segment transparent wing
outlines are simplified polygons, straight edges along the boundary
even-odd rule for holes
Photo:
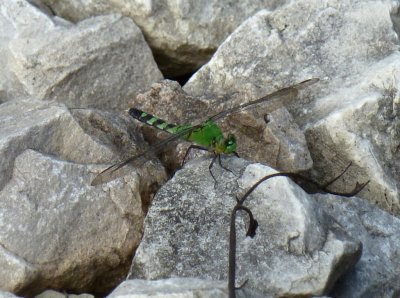
[[[163,150],[167,145],[169,143],[178,139],[194,130],[202,127],[202,123],[182,131],[167,138],[156,144],[148,150],[119,163],[117,163],[105,169],[94,178],[91,184],[93,186],[105,183],[113,180],[124,174],[118,173],[118,171],[126,165],[130,163],[136,163],[139,165],[155,154]],[[224,117],[230,114],[245,110],[245,109],[253,107],[264,102],[289,96],[289,95],[296,96],[299,90],[304,88],[319,81],[319,78],[312,78],[286,88],[281,89],[256,100],[225,110],[207,119],[215,121]]]
[[[240,105],[223,111],[209,118],[210,120],[215,121],[224,117],[230,114],[238,112],[254,107],[258,104],[265,103],[263,102],[274,100],[285,97],[290,96],[296,96],[298,93],[298,91],[306,87],[319,81],[319,78],[313,78],[306,80],[291,86],[276,91],[258,99]]]
[[[92,180],[91,185],[94,186],[108,182],[113,180],[121,176],[118,171],[126,165],[132,163],[138,162],[137,165],[141,164],[151,157],[152,155],[157,153],[163,150],[167,145],[169,143],[176,140],[189,133],[196,129],[200,128],[203,125],[201,124],[191,127],[173,135],[159,142],[147,150],[141,153],[123,161],[112,165],[101,172]]]

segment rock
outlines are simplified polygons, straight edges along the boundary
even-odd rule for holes
[[[0,99],[2,103],[14,97],[18,97],[27,93],[26,92],[21,84],[9,68],[9,62],[10,58],[9,45],[11,41],[17,38],[28,38],[40,34],[47,34],[55,29],[54,19],[50,18],[37,9],[34,8],[25,1],[4,1],[2,4],[2,9],[0,12],[0,26],[1,30],[0,39],[0,65],[2,70],[0,73]],[[30,19],[30,23],[26,21]],[[32,23],[36,24],[32,27]]]
[[[3,290],[18,292],[25,287],[25,285],[33,283],[39,273],[34,266],[16,254],[12,252],[7,250],[3,245],[0,245],[0,288]],[[4,213],[3,208],[0,216],[2,217]],[[3,294],[0,289],[0,297],[4,297],[1,295]],[[0,202],[2,208],[4,207],[2,202]],[[4,294],[4,295],[5,298],[10,297]],[[1,225],[3,226],[4,222],[2,221]]]
[[[237,286],[249,279],[245,288],[261,293],[265,296],[303,296],[320,295],[329,291],[339,276],[357,262],[361,252],[361,243],[349,237],[331,221],[304,191],[285,178],[275,178],[260,185],[245,205],[251,209],[260,224],[254,239],[246,238],[243,233],[248,220],[241,216],[237,220]],[[210,159],[192,161],[159,190],[145,221],[145,234],[135,256],[131,270],[131,278],[158,279],[173,276],[221,280],[227,280],[228,252],[228,237],[230,214],[240,192],[248,189],[262,177],[273,172],[270,168],[255,164],[250,165],[243,160],[233,157],[224,159],[224,165],[230,169],[233,173],[214,167],[213,171],[218,180],[215,186],[208,170]]]
[[[123,149],[133,144],[126,130],[131,124],[122,117],[112,116],[108,113],[75,109],[74,116],[61,104],[29,99],[9,101],[0,106],[0,124],[2,131],[0,142],[1,189],[0,196],[0,265],[0,288],[24,295],[38,293],[47,288],[103,293],[110,290],[127,272],[132,254],[140,242],[145,209],[152,196],[152,191],[165,180],[165,173],[158,163],[149,164],[144,168],[102,186],[92,187],[90,183],[96,174],[106,167],[105,162],[116,158],[118,149]],[[138,148],[132,147],[128,153],[133,154]],[[102,163],[98,165],[86,165],[89,163]]]
[[[58,15],[76,22],[94,15],[98,15],[113,12],[117,12],[132,18],[141,29],[146,37],[164,74],[168,77],[174,77],[195,71],[206,62],[224,39],[244,20],[262,8],[272,9],[288,2],[280,0],[267,1],[263,0],[234,2],[228,1],[198,1],[186,2],[172,1],[165,3],[154,1],[66,1],[43,0]]]
[[[400,251],[400,220],[393,216],[358,198],[345,198],[337,197],[333,199],[328,199],[323,196],[316,195],[316,199],[318,203],[348,234],[362,242],[363,246],[363,253],[359,262],[339,279],[331,293],[331,297],[353,297],[355,298],[368,296],[373,297],[397,297],[400,292],[400,286],[398,280],[400,273],[400,261],[399,257]]]
[[[105,291],[113,287],[117,281],[123,278],[127,268],[129,258],[141,239],[143,215],[138,186],[139,182],[138,177],[125,178],[125,183],[118,182],[102,188],[90,187],[90,174],[87,170],[87,166],[58,161],[51,157],[45,156],[32,150],[27,150],[16,158],[13,177],[2,190],[0,197],[2,215],[0,238],[6,251],[17,255],[27,263],[36,270],[34,282],[30,280],[19,281],[24,283],[21,293],[29,293],[42,290],[47,287],[74,289],[76,291]],[[7,280],[2,280],[2,287],[7,286]]]
[[[337,106],[332,112],[320,120],[309,124],[306,129],[306,136],[314,163],[313,177],[318,180],[322,177],[332,177],[349,163],[353,163],[346,175],[335,183],[336,188],[341,189],[358,181],[370,179],[370,183],[360,196],[383,209],[393,214],[400,215],[400,103],[398,94],[400,86],[395,78],[400,76],[400,54],[396,53],[371,66],[369,71],[364,73],[364,79],[354,86],[340,90],[340,92],[318,100],[315,105],[315,111],[326,111],[331,104]]]
[[[152,281],[144,280],[127,280],[120,284],[107,298],[130,297],[161,297],[181,298],[188,297],[210,298],[219,297],[224,298],[227,297],[226,282],[201,280],[193,278],[172,278],[170,279]]]
[[[47,290],[42,293],[34,297],[37,298],[94,298],[94,296],[89,294],[82,294],[78,295],[62,293],[52,290]]]
[[[19,298],[19,297],[9,292],[7,292],[0,290],[0,297],[3,298]]]
[[[9,36],[4,41],[3,50],[7,58],[0,62],[10,70],[9,76],[13,78],[9,91],[11,95],[27,93],[40,99],[61,101],[70,107],[100,107],[104,109],[117,109],[126,108],[126,101],[136,95],[140,88],[147,88],[151,82],[159,80],[162,76],[155,63],[150,50],[145,41],[140,29],[128,18],[117,15],[100,16],[83,21],[75,25],[71,23],[56,21],[25,2],[19,1],[9,1],[3,8],[0,17],[7,27],[14,27],[15,35]],[[23,18],[27,15],[39,15],[39,17]],[[36,29],[27,31],[27,27]],[[22,17],[24,26],[20,25]]]
[[[275,106],[267,105],[264,110],[260,108],[240,113],[235,113],[223,118],[219,121],[224,132],[234,134],[237,140],[239,156],[253,160],[266,163],[276,168],[286,171],[301,171],[308,170],[313,165],[304,135],[285,108],[274,110]],[[212,98],[201,97],[197,98],[187,95],[176,82],[166,80],[162,82],[153,84],[150,90],[137,96],[129,105],[165,120],[169,123],[188,124],[196,125],[204,122],[210,117],[235,105],[231,103],[227,103],[231,96]],[[180,166],[189,146],[188,142],[186,145],[173,147],[165,154],[164,161],[168,168],[175,169]],[[165,138],[166,133],[144,125],[145,134],[148,140],[153,140]],[[270,112],[268,126],[261,111]],[[189,159],[194,155],[189,155]]]
[[[218,94],[236,91],[244,93],[251,99],[263,96],[278,86],[286,86],[309,77],[329,78],[328,82],[321,83],[319,93],[328,94],[335,88],[350,84],[349,77],[362,74],[372,62],[376,62],[397,50],[398,39],[391,17],[396,15],[396,5],[391,1],[331,1],[322,5],[317,1],[313,2],[303,0],[292,2],[274,11],[262,10],[241,24],[221,45],[210,61],[192,76],[183,89],[191,95]],[[308,116],[307,110],[301,105],[298,112]],[[380,43],[376,43],[376,36],[379,36]],[[311,99],[315,96],[315,91]]]
[[[318,77],[324,79],[307,89],[312,93],[303,93],[297,100],[285,106],[292,113],[294,120],[306,134],[307,143],[315,166],[309,175],[315,179],[319,177],[332,178],[352,161],[353,166],[347,174],[332,187],[339,191],[346,191],[345,185],[351,185],[356,181],[371,179],[371,185],[359,195],[393,214],[400,214],[400,204],[399,181],[400,173],[399,105],[397,97],[398,55],[398,4],[391,1],[332,1],[323,6],[320,2],[296,1],[272,12],[265,10],[259,12],[236,29],[219,48],[211,60],[190,79],[183,89],[192,96],[203,94],[219,94],[237,91],[245,99],[253,99],[269,93],[274,86],[286,86],[309,77]]]
[[[129,127],[127,122],[115,133],[116,128],[108,126],[102,121],[93,116],[88,115],[87,118],[91,125],[87,124],[80,125],[77,120],[79,116],[75,119],[63,105],[54,103],[37,101],[31,98],[27,98],[22,100],[4,103],[0,110],[0,121],[2,128],[2,137],[0,144],[1,157],[0,162],[4,174],[0,178],[0,186],[4,186],[11,177],[11,172],[14,159],[26,149],[30,148],[48,154],[52,154],[62,159],[77,163],[106,163],[116,159],[116,152],[118,148],[126,148],[133,145],[128,135],[122,136],[122,130]],[[131,153],[137,152],[137,148],[131,149]],[[112,143],[113,139],[117,139],[119,143]],[[92,135],[86,134],[85,129]],[[79,114],[77,109],[74,114]]]

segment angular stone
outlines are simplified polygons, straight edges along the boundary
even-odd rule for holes
[[[6,290],[16,292],[20,291],[25,285],[33,282],[38,273],[32,265],[27,262],[22,258],[12,253],[5,248],[3,244],[0,247],[0,287],[2,290]],[[2,294],[1,289],[0,292],[0,297],[4,297],[6,298],[9,296]],[[1,211],[0,218],[3,220],[2,216],[4,211]],[[10,297],[13,297],[10,293]]]
[[[141,88],[149,87],[152,82],[162,78],[149,49],[140,30],[131,19],[117,15],[100,16],[83,21],[75,25],[71,23],[58,21],[42,13],[35,7],[29,5],[25,2],[22,8],[18,7],[19,1],[10,1],[2,10],[0,18],[9,27],[14,27],[14,36],[6,38],[3,50],[6,58],[0,62],[5,68],[10,69],[10,74],[6,76],[11,82],[8,90],[11,95],[27,93],[40,99],[52,99],[62,102],[71,107],[100,107],[104,109],[117,109],[126,108],[126,101],[135,96]],[[41,17],[22,18],[25,16],[35,14]],[[25,28],[37,28],[34,30],[28,30]],[[25,26],[19,25],[23,22]]]
[[[321,120],[310,123],[306,129],[306,136],[314,163],[313,177],[320,181],[320,177],[333,177],[344,169],[351,161],[353,165],[342,178],[335,182],[334,187],[338,189],[345,189],[345,185],[370,180],[370,184],[359,195],[383,209],[393,214],[400,214],[400,109],[399,92],[400,86],[395,78],[400,76],[400,53],[395,53],[372,66],[369,71],[364,73],[364,80],[349,88],[344,88],[339,92],[318,100],[315,105],[315,113],[326,114]]]
[[[66,1],[44,0],[43,2],[52,8],[57,14],[69,20],[77,21],[85,19],[91,16],[115,12],[131,17],[141,29],[150,45],[164,74],[169,77],[174,77],[194,71],[203,65],[226,37],[244,20],[262,8],[273,9],[286,3],[286,1],[276,0],[242,1],[238,2],[214,0],[200,1],[170,1],[166,3],[155,1],[93,1],[72,0]]]
[[[250,239],[243,236],[248,217],[240,216],[237,220],[237,285],[248,279],[247,288],[261,293],[265,296],[303,296],[320,295],[329,291],[338,277],[356,263],[361,253],[361,244],[349,237],[331,221],[304,191],[285,178],[274,178],[260,185],[244,205],[251,209],[259,224],[255,239]],[[146,218],[145,225],[145,235],[136,253],[130,275],[135,278],[158,279],[172,276],[227,280],[228,237],[230,214],[239,194],[248,189],[263,176],[273,172],[270,168],[255,164],[249,165],[242,160],[233,157],[223,159],[224,163],[234,174],[218,168],[213,169],[218,182],[215,186],[208,170],[210,160],[191,162],[160,189]]]
[[[17,157],[12,178],[2,190],[0,194],[1,225],[0,240],[3,246],[25,260],[27,264],[23,269],[27,271],[33,267],[36,273],[34,282],[24,279],[25,284],[20,293],[30,293],[42,290],[47,287],[68,288],[82,291],[89,290],[104,291],[111,288],[119,279],[123,278],[130,255],[139,242],[142,230],[143,215],[140,196],[138,191],[139,183],[137,176],[126,177],[124,183],[116,182],[100,188],[90,186],[91,175],[86,166],[59,161],[51,157],[42,155],[32,150],[28,150]],[[95,288],[88,288],[96,281]],[[97,169],[102,166],[94,166],[91,170]],[[15,282],[22,280],[16,278]]]
[[[331,293],[331,297],[350,297],[359,298],[368,296],[373,297],[396,297],[400,292],[400,285],[398,281],[400,274],[400,220],[393,216],[358,198],[344,198],[338,197],[330,199],[318,195],[316,198],[321,207],[350,235],[363,243],[363,253],[359,262],[339,279]]]
[[[292,2],[274,11],[262,10],[241,24],[221,45],[210,61],[192,76],[183,89],[191,95],[217,94],[236,91],[246,94],[249,99],[263,96],[278,86],[286,86],[310,77],[329,78],[329,81],[321,83],[319,93],[328,94],[344,84],[343,80],[353,75],[359,75],[369,68],[370,63],[376,62],[397,50],[398,39],[392,19],[397,15],[397,5],[391,1],[366,1],[335,0],[325,4],[303,0]],[[301,105],[296,112],[308,116],[309,111]],[[377,40],[379,35],[379,43],[373,41]]]
[[[138,152],[132,140],[143,146],[142,139],[130,135],[126,130],[133,124],[122,116],[118,117],[105,112],[97,112],[85,110],[74,110],[73,115],[60,103],[38,101],[29,99],[9,101],[0,106],[0,125],[1,129],[0,148],[1,185],[0,198],[0,262],[2,266],[0,282],[1,287],[13,292],[32,295],[50,287],[57,289],[103,293],[109,290],[127,273],[132,253],[138,245],[141,237],[145,206],[149,203],[155,188],[165,179],[165,173],[158,163],[150,163],[141,170],[126,172],[126,176],[97,187],[89,186],[94,176],[106,167],[104,163],[117,159],[118,151],[130,147],[129,156]],[[86,165],[89,163],[102,163],[98,165]],[[144,175],[141,179],[138,174]]]
[[[62,293],[52,290],[47,290],[42,293],[34,297],[37,298],[94,298],[94,296],[89,294],[82,294],[78,295]]]
[[[126,297],[128,296],[133,298],[146,297],[152,297],[181,298],[188,297],[211,298],[217,297],[222,298],[227,297],[227,288],[225,282],[203,280],[192,278],[173,278],[169,279],[152,281],[146,280],[127,280],[120,284],[107,298],[115,298]]]
[[[346,191],[346,186],[371,179],[371,183],[360,195],[393,214],[400,214],[399,179],[400,175],[399,118],[397,93],[398,61],[399,4],[391,1],[330,1],[328,6],[306,1],[296,1],[274,11],[261,11],[245,22],[222,44],[209,63],[197,72],[184,87],[185,91],[194,96],[201,94],[218,94],[236,91],[242,94],[244,98],[254,99],[268,93],[275,84],[282,86],[310,77],[319,77],[323,80],[309,88],[312,94],[306,94],[286,106],[301,129],[306,130],[307,140],[314,166],[310,174],[314,178],[333,178],[352,161],[354,166],[332,187],[339,191]]]
[[[9,292],[7,292],[0,290],[0,297],[5,298],[19,298],[19,296],[17,296]]]

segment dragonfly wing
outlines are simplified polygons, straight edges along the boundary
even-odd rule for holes
[[[273,100],[277,100],[277,99],[289,96],[297,96],[298,91],[306,87],[319,81],[319,78],[313,78],[301,82],[291,86],[276,91],[258,99],[237,106],[223,111],[211,117],[210,116],[210,120],[215,121],[224,117],[230,114],[242,111],[252,107],[254,107],[258,104]]]
[[[146,151],[125,160],[119,163],[112,165],[101,172],[92,180],[91,185],[94,186],[109,182],[125,174],[125,173],[119,170],[126,165],[132,163],[139,167],[142,164],[153,155],[164,150],[167,144],[180,138],[196,129],[201,127],[202,124],[200,124],[181,131],[163,140],[156,144]]]

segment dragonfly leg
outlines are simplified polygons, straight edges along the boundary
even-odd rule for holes
[[[233,173],[233,171],[229,169],[222,165],[221,155],[220,154],[216,155],[218,156],[218,162],[221,168],[223,168],[223,169],[232,173]]]
[[[182,161],[181,167],[183,167],[186,161],[186,159],[191,149],[196,149],[206,151],[208,151],[208,149],[204,147],[193,144],[191,144],[187,150],[184,157]]]
[[[209,166],[209,171],[214,181],[214,189],[215,187],[215,186],[217,182],[216,178],[215,177],[212,172],[212,168],[216,160],[219,155],[218,153],[218,155],[214,155],[214,156]]]

